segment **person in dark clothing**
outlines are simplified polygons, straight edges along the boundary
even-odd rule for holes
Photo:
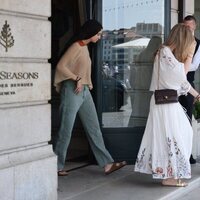
[[[194,88],[194,82],[195,72],[198,68],[200,63],[200,47],[199,49],[200,40],[195,37],[196,42],[196,46],[192,62],[189,72],[187,74],[187,79],[193,88]],[[183,95],[179,97],[179,101],[186,110],[191,124],[192,119],[192,115],[194,98],[191,94],[190,94],[186,95],[188,96]],[[194,16],[190,15],[189,15],[184,18],[183,22],[192,32],[193,34],[193,36],[196,29],[196,19]],[[190,161],[190,163],[193,164],[197,163],[196,162],[196,161],[191,154]]]

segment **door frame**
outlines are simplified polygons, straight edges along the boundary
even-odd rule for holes
[[[102,111],[103,107],[102,103],[102,96],[103,92],[102,87],[102,68],[101,70],[102,62],[102,42],[99,41],[96,48],[94,48],[92,52],[93,74],[92,73],[94,88],[93,95],[94,103],[95,101],[98,116],[105,143],[108,150],[111,154],[115,160],[126,160],[130,164],[134,164],[136,159],[140,144],[144,133],[145,127],[128,127],[104,128],[102,125]],[[165,38],[169,33],[171,26],[171,1],[164,0],[164,15],[165,19],[164,24],[164,34]],[[102,0],[93,0],[93,4],[92,9],[94,9],[92,12],[93,18],[101,22],[102,22]]]

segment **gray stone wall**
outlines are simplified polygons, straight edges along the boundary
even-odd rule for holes
[[[1,0],[0,9],[0,126],[1,128],[0,135],[0,200],[57,200],[57,180],[56,157],[52,150],[52,146],[48,144],[51,134],[51,108],[48,102],[51,97],[51,67],[47,60],[51,57],[51,24],[48,20],[51,14],[51,0]]]

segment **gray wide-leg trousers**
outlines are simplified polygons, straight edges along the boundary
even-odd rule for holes
[[[64,81],[61,90],[61,100],[60,109],[61,119],[61,123],[57,138],[55,142],[54,148],[54,152],[58,155],[58,170],[62,170],[64,168],[67,151],[70,142],[72,131],[77,113],[79,114],[81,120],[88,139],[90,145],[96,159],[100,167],[106,166],[105,165],[113,162],[113,159],[110,154],[105,147],[105,146],[100,128],[95,106],[91,95],[88,86],[84,86],[83,90],[79,94],[75,94],[74,89],[75,91],[75,82],[70,80],[66,80],[68,81]]]

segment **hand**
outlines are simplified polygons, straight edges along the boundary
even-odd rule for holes
[[[200,94],[197,98],[196,96],[196,100],[199,101],[200,101]]]
[[[93,86],[89,85],[89,90],[92,90],[93,88]]]
[[[198,101],[200,101],[200,94],[198,94],[194,99],[194,103]]]
[[[77,80],[75,91],[76,95],[77,94],[81,92],[83,88],[81,81],[80,79],[78,82]]]

